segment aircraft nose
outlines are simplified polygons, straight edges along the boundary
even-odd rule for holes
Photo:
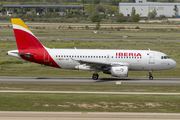
[[[176,61],[172,60],[172,64],[171,62],[172,66],[172,68],[176,67],[177,64]]]

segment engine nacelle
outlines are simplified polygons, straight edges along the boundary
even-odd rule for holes
[[[126,66],[118,66],[114,67],[111,67],[111,71],[110,69],[111,72],[111,75],[115,77],[128,77],[128,67]]]

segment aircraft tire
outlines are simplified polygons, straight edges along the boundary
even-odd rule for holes
[[[98,74],[94,73],[92,77],[93,80],[97,80],[99,76]]]
[[[150,75],[149,80],[153,80],[153,76],[151,76]]]

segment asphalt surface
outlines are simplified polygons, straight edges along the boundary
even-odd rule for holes
[[[21,91],[17,90],[19,91],[13,90],[0,90],[0,93],[41,93],[56,94],[58,93],[63,94],[61,93],[66,94],[73,94],[71,93],[78,94],[118,94],[123,95],[121,94],[130,95],[180,95],[180,93],[154,93],[150,92],[152,93],[148,92],[91,92],[75,91]]]
[[[180,114],[178,113],[128,113],[110,112],[34,112],[16,111],[0,111],[0,120],[148,120],[179,120],[180,118]]]
[[[157,39],[93,39],[79,38],[61,38],[47,37],[38,37],[39,40],[99,40],[104,41],[102,40],[107,41],[146,41],[153,42],[157,42]],[[0,37],[0,40],[8,40],[6,39],[11,40],[15,40],[15,37]],[[161,40],[161,42],[180,42],[180,40]]]
[[[43,84],[111,84],[134,85],[180,85],[180,78],[154,78],[154,80],[150,80],[147,78],[113,78],[100,78],[97,80],[93,80],[89,77],[90,78],[75,77],[77,78],[63,77],[65,78],[59,77],[0,77],[0,83],[26,83]]]

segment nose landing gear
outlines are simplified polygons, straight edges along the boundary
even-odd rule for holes
[[[149,80],[153,80],[152,71],[149,71]]]

